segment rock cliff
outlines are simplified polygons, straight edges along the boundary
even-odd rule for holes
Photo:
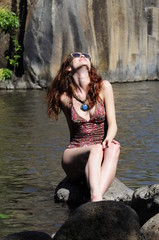
[[[36,83],[40,83],[42,81],[44,85],[51,77],[55,75],[63,58],[70,52],[77,51],[83,51],[91,54],[93,62],[103,76],[113,82],[120,82],[159,79],[159,0],[120,0],[116,1],[112,0],[63,0],[33,0],[27,1],[28,11],[25,28],[24,43],[24,67],[27,78]]]

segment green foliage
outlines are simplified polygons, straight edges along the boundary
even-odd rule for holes
[[[10,217],[9,216],[5,214],[0,214],[0,218],[3,219]]]
[[[0,68],[0,81],[3,80],[10,79],[12,75],[12,71],[10,69],[6,68]]]
[[[11,66],[13,66],[14,69],[18,67],[19,65],[19,61],[18,61],[20,57],[20,52],[21,54],[22,49],[17,40],[14,35],[11,39],[12,43],[14,47],[14,53],[13,57],[7,56],[6,55],[6,60],[8,61]]]
[[[15,51],[18,52],[20,52],[22,49],[17,40],[15,37],[12,37],[12,41],[15,47]]]
[[[19,28],[19,20],[15,13],[10,11],[7,7],[0,7],[0,28],[6,33],[4,34],[9,33],[10,33],[10,34],[15,31],[15,30]]]
[[[9,33],[10,35],[10,42],[11,50],[6,51],[6,60],[8,61],[8,65],[14,72],[19,65],[19,60],[21,56],[20,54],[21,54],[22,49],[18,42],[16,38],[16,31],[19,27],[20,26],[19,21],[19,19],[14,12],[10,11],[7,7],[0,7],[0,28],[5,34]]]

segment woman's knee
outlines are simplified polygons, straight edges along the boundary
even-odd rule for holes
[[[112,141],[109,146],[108,149],[108,150],[117,156],[119,156],[120,152],[120,143],[116,141]]]

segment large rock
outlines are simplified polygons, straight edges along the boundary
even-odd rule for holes
[[[7,90],[13,90],[14,88],[14,86],[12,82],[10,81],[12,80],[7,79],[9,80],[1,80],[0,83],[0,89]]]
[[[50,236],[47,234],[42,232],[36,231],[25,231],[23,232],[22,232],[11,234],[4,238],[4,240],[52,240],[51,236]]]
[[[87,203],[83,205],[76,209],[73,214],[63,225],[55,235],[53,239],[56,240],[76,240],[74,239],[83,240],[108,240],[106,239],[113,240],[124,240],[122,239],[131,240],[135,240],[139,239],[140,232],[140,228],[139,221],[137,214],[131,208],[124,204],[120,202],[108,201],[103,201],[99,202]]]
[[[69,204],[79,205],[87,202],[91,199],[90,198],[89,190],[85,181],[78,183],[73,182],[66,177],[64,180],[59,183],[55,191],[55,197],[56,201],[62,202],[66,202]],[[119,180],[116,177],[106,192],[103,196],[104,200],[108,200],[123,201],[130,204],[131,202],[132,196],[134,191],[129,188]]]
[[[158,213],[159,213],[159,184],[153,184],[155,185],[146,186],[139,188],[134,192],[132,200],[132,204],[131,206],[137,213],[140,219],[141,226],[146,222],[152,217]]]
[[[105,193],[103,197],[103,199],[108,200],[122,201],[129,204],[131,203],[132,198],[134,191],[126,186],[126,185],[119,180],[120,179],[114,178],[114,180],[110,186]]]
[[[159,238],[159,214],[156,214],[155,216],[150,219],[144,224],[140,230],[141,234],[141,236],[140,240],[158,240]]]
[[[64,1],[54,0],[56,1],[34,0],[28,9],[24,41],[24,60],[25,72],[28,78],[37,83],[42,79],[49,81],[50,77],[55,75],[64,56],[73,51],[85,51],[91,54],[93,63],[98,66],[99,71],[112,82],[119,81],[119,82],[144,80],[149,79],[159,79],[158,73],[159,71],[159,28],[158,21],[159,13],[158,9],[159,5],[159,1],[143,0],[118,0],[120,1],[106,0],[86,0],[74,1],[70,0]]]
[[[38,90],[46,87],[46,82],[45,82],[42,87],[41,84],[36,82],[37,83],[32,82],[30,79],[26,79],[26,76],[24,75],[21,77],[17,77],[13,74],[12,73],[12,78],[10,79],[8,79],[0,81],[0,89],[6,90],[23,89],[38,89]],[[42,80],[41,81],[42,83]]]

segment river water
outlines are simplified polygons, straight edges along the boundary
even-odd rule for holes
[[[69,132],[63,115],[62,113],[58,122],[48,119],[46,109],[45,96],[46,92],[44,91],[0,91],[0,238],[10,233],[26,230],[34,230],[43,231],[51,234],[57,231],[63,222],[67,219],[68,213],[68,209],[66,205],[54,203],[54,191],[57,185],[65,176],[60,164],[62,152],[69,142]],[[113,85],[116,108],[118,128],[118,133],[116,138],[121,144],[121,152],[117,172],[117,177],[129,187],[135,189],[144,185],[158,183],[159,175],[159,81],[147,81],[145,82],[127,83],[121,84],[117,83]]]

